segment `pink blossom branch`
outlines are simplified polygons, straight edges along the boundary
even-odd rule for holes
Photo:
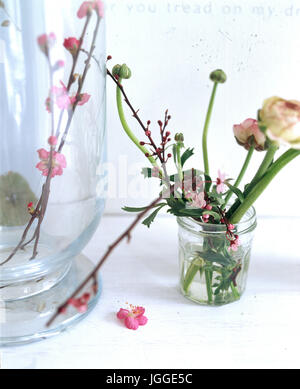
[[[88,71],[90,67],[91,60],[96,46],[95,45],[101,20],[100,16],[98,14],[97,16],[97,21],[93,36],[93,37],[89,53],[88,58],[86,62],[83,74],[79,79],[78,83],[78,87],[76,95],[76,99],[74,104],[70,115],[72,121],[73,116],[80,100],[80,96]],[[66,138],[68,134],[70,126],[67,125],[63,135],[58,149],[58,153],[60,153],[65,143]],[[80,51],[80,49],[78,49],[78,54]]]
[[[35,239],[35,242],[31,259],[35,259],[38,253],[37,249],[40,237],[40,228],[46,212],[50,193],[50,186],[51,182],[53,154],[56,149],[51,145],[49,160],[49,169],[45,183],[43,186],[41,196],[37,204],[36,208],[29,221],[18,244],[4,262],[0,263],[0,266],[10,261],[19,250],[24,248]],[[90,54],[86,63],[83,74],[79,83],[76,100],[73,106],[71,115],[69,115],[69,119],[66,126],[63,137],[60,144],[58,152],[60,153],[65,143],[66,138],[69,131],[72,120],[79,101],[78,99],[82,89],[87,74],[89,69],[92,56],[95,49],[95,45],[101,19],[97,14],[97,23],[94,32],[92,44],[90,50]],[[73,60],[73,65],[70,73],[67,91],[69,92],[71,86],[74,81],[74,74],[80,51],[80,48],[83,42],[90,19],[91,15],[88,15],[80,40],[80,44],[76,56]],[[32,237],[28,242],[24,243],[28,233],[35,219],[38,219],[38,223]],[[52,115],[51,122],[51,134],[54,135],[54,127],[53,125],[54,121]],[[53,116],[53,101],[51,97],[51,113]],[[50,70],[50,84],[52,85],[51,76],[52,78],[52,67]],[[62,110],[58,125],[60,126],[63,112]],[[49,63],[50,63],[49,57],[47,56]],[[59,128],[57,130],[59,134]]]
[[[130,225],[114,242],[110,245],[105,253],[94,269],[78,287],[67,300],[58,307],[54,315],[50,319],[45,326],[49,327],[58,316],[67,308],[69,304],[69,300],[77,296],[80,291],[86,286],[91,279],[96,279],[97,274],[99,270],[110,255],[117,246],[127,237],[129,243],[131,236],[132,231],[143,217],[160,201],[162,197],[160,196],[149,205],[145,210],[138,214],[134,221]]]

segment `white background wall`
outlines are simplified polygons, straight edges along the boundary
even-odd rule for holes
[[[219,87],[209,135],[209,148],[212,173],[216,173],[219,167],[231,177],[236,177],[247,152],[235,143],[232,133],[232,125],[250,117],[255,117],[264,99],[273,95],[300,100],[300,1],[274,0],[220,0],[216,1],[202,0],[169,1],[163,0],[116,0],[107,2],[107,31],[108,53],[113,56],[112,64],[125,62],[132,68],[133,76],[126,84],[127,91],[135,107],[140,109],[140,115],[145,120],[152,119],[152,133],[157,129],[155,124],[167,107],[172,115],[170,130],[174,133],[180,131],[185,133],[186,145],[196,147],[197,154],[194,158],[194,167],[202,168],[201,135],[212,84],[208,79],[209,72],[217,68],[223,68],[228,76],[228,82]],[[147,160],[123,133],[118,119],[115,102],[115,88],[108,79],[108,158],[111,165],[110,183],[111,193],[106,209],[106,213],[118,213],[122,205],[146,204],[154,195],[149,188],[145,190],[146,181],[139,176],[140,166],[147,166]],[[262,215],[300,215],[300,209],[298,200],[300,157],[289,165],[270,186],[256,204],[258,213]],[[262,158],[263,153],[256,153],[248,177],[254,172]],[[143,140],[143,133],[133,119],[127,118]],[[123,188],[127,181],[128,191]]]

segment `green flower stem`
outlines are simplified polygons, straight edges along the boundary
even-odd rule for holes
[[[257,183],[252,189],[243,202],[236,210],[231,216],[229,220],[233,225],[239,222],[247,211],[253,204],[266,188],[275,176],[290,162],[295,158],[300,155],[300,150],[290,149],[276,160],[265,174]]]
[[[207,139],[208,129],[212,112],[215,97],[217,88],[218,82],[215,82],[213,88],[206,117],[203,133],[202,142],[203,155],[205,174],[209,176],[209,162],[208,158]]]
[[[131,130],[126,120],[123,108],[122,99],[122,95],[121,90],[117,85],[116,99],[117,97],[117,106],[120,120],[123,127],[125,131],[128,136],[142,152],[144,155],[149,154],[149,157],[147,157],[151,164],[156,167],[158,166],[155,159],[151,155],[150,157],[150,153],[148,150],[145,146],[140,145],[140,142]],[[119,81],[120,85],[122,83],[122,79],[120,78],[119,77]]]
[[[263,160],[261,164],[248,189],[248,194],[251,190],[265,173],[267,171],[271,164],[274,158],[274,156],[278,149],[278,145],[272,143],[269,147],[264,159]]]
[[[259,168],[254,177],[243,193],[245,199],[259,181],[260,179],[266,172],[270,166],[274,158],[274,156],[278,149],[278,146],[275,144],[271,144]],[[238,198],[227,213],[227,217],[229,220],[239,207],[240,207],[241,203],[239,199]]]
[[[199,269],[199,264],[197,264],[191,263],[186,273],[183,284],[183,291],[187,293],[190,286],[196,274]]]
[[[234,285],[232,281],[230,285],[234,298],[237,299],[241,298],[240,297],[240,295],[237,289]]]
[[[235,187],[238,187],[240,184],[243,178],[248,167],[250,161],[252,157],[254,150],[254,148],[255,147],[251,146],[248,152],[244,163],[237,179],[234,184]],[[230,190],[225,199],[225,203],[223,207],[225,207],[231,197],[233,193],[231,190]]]
[[[177,163],[178,173],[179,181],[182,182],[183,180],[182,166],[181,161],[181,154],[180,152],[181,148],[180,144],[178,144],[176,145],[177,159]]]
[[[208,303],[212,303],[213,301],[212,281],[212,271],[209,269],[205,269],[205,274],[206,286],[208,299]]]

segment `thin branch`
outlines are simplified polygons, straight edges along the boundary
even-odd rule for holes
[[[78,287],[66,301],[58,307],[54,315],[50,319],[45,326],[49,327],[57,317],[69,304],[69,300],[75,297],[87,284],[92,278],[95,283],[97,273],[114,249],[126,238],[130,240],[131,234],[132,231],[142,218],[160,201],[162,197],[160,196],[149,205],[144,211],[137,215],[135,219],[125,231],[123,234],[122,234],[110,245],[105,253],[94,269],[87,277]]]

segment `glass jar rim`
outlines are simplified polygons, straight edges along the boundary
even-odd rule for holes
[[[215,234],[226,233],[226,228],[224,224],[211,224],[198,221],[188,216],[181,217],[177,217],[177,221],[178,225],[187,230],[193,233],[198,234],[202,232],[206,234]],[[255,207],[251,206],[241,220],[241,221],[235,224],[238,230],[239,235],[247,233],[253,231],[257,225],[256,212]],[[202,230],[195,230],[198,226]]]

